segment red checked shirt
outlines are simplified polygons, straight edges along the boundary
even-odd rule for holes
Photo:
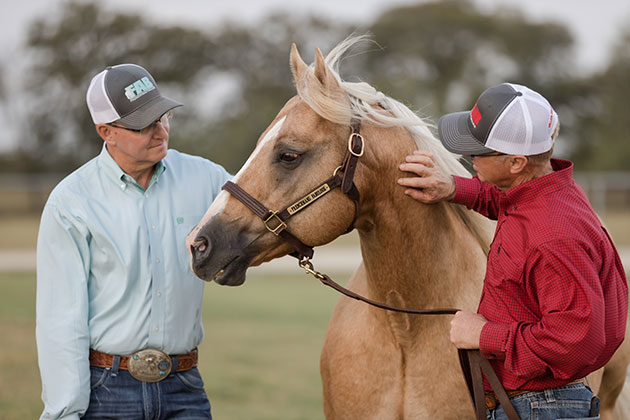
[[[553,173],[530,181],[503,192],[491,185],[481,182],[476,176],[471,179],[455,177],[456,193],[453,201],[498,221],[488,260],[485,280],[478,312],[489,320],[481,332],[480,348],[483,355],[489,359],[506,390],[539,390],[561,386],[582,377],[606,364],[624,339],[628,305],[628,286],[620,258],[609,236],[591,207],[585,194],[572,178],[573,163],[552,158]]]

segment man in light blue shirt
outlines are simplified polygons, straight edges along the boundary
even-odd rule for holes
[[[211,419],[210,406],[197,367],[196,348],[203,338],[201,312],[204,283],[192,273],[185,244],[186,236],[199,220],[230,176],[222,167],[207,160],[167,149],[172,109],[182,105],[161,95],[152,76],[139,65],[124,64],[107,68],[93,78],[87,93],[87,103],[98,133],[104,141],[102,152],[66,178],[53,190],[43,211],[37,246],[37,338],[39,365],[42,379],[43,419],[113,418],[128,419],[161,418]]]

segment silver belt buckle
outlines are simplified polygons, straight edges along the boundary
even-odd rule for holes
[[[130,356],[128,363],[128,372],[136,379],[143,382],[158,382],[163,380],[170,374],[172,367],[172,361],[169,355],[160,350],[148,348],[139,351]]]

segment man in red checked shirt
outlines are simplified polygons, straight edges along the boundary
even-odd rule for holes
[[[557,114],[543,96],[523,86],[506,83],[485,90],[471,111],[443,115],[438,124],[440,140],[449,151],[471,157],[476,174],[472,179],[446,175],[435,165],[431,154],[417,150],[399,169],[419,176],[401,178],[398,182],[407,188],[404,193],[426,204],[446,200],[464,205],[498,222],[488,258],[486,275],[478,313],[459,311],[451,322],[451,341],[459,348],[480,349],[483,356],[489,359],[506,389],[510,391],[511,401],[522,419],[597,418],[590,409],[592,393],[583,378],[607,363],[624,339],[628,306],[628,287],[621,261],[613,244],[582,190],[572,179],[572,162],[550,158],[559,126]],[[501,407],[489,403],[488,414],[497,420],[507,418]]]

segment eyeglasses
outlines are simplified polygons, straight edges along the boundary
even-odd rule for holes
[[[495,152],[493,153],[482,154],[476,155],[468,155],[471,159],[479,157],[485,157],[498,156],[502,156],[506,155],[505,153]]]
[[[120,128],[129,131],[141,134],[142,135],[146,135],[153,132],[156,127],[158,123],[162,124],[163,126],[169,123],[173,115],[172,111],[168,111],[159,118],[147,126],[141,129],[135,129],[112,123],[107,123],[107,125],[117,128]]]

